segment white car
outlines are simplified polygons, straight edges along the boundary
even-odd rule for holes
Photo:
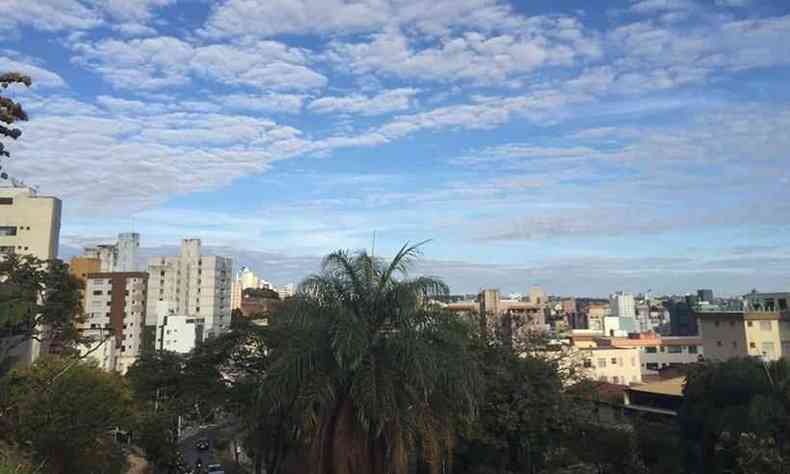
[[[224,470],[220,464],[211,464],[207,466],[207,473],[210,474],[225,474]]]

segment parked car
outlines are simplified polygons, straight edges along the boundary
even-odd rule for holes
[[[224,470],[220,464],[211,464],[207,466],[207,473],[210,474],[225,474]]]

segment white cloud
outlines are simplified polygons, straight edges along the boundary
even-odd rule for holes
[[[169,5],[174,4],[176,0],[99,0],[99,4],[102,9],[114,19],[125,21],[134,21],[138,22],[148,20],[152,17],[154,9]]]
[[[34,27],[38,29],[52,31],[74,29],[89,29],[100,25],[102,21],[100,13],[76,0],[3,0],[2,7],[3,12],[0,16],[0,32],[4,29],[13,29],[20,25]]]
[[[8,57],[0,56],[0,71],[11,71],[18,72],[29,75],[33,82],[32,86],[33,90],[40,88],[59,88],[66,87],[65,81],[56,73],[35,65],[31,64],[23,58],[13,59]]]
[[[258,112],[276,112],[296,114],[301,111],[305,96],[296,94],[287,94],[267,93],[259,95],[248,95],[238,94],[219,96],[214,98],[217,103],[232,110],[240,110]]]
[[[189,83],[193,74],[220,82],[253,86],[262,89],[285,90],[306,90],[323,87],[327,82],[327,78],[306,66],[307,58],[302,50],[271,41],[263,41],[242,46],[222,45],[218,44],[198,47],[174,37],[155,37],[128,41],[104,40],[95,43],[79,42],[73,45],[78,54],[74,61],[99,72],[117,88],[153,90]]]
[[[320,114],[335,113],[357,114],[368,116],[379,115],[397,111],[403,111],[411,108],[415,97],[418,91],[412,88],[402,88],[384,91],[374,96],[367,96],[358,94],[338,97],[328,96],[315,99],[308,105],[308,109]]]

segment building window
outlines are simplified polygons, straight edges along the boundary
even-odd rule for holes
[[[196,312],[200,312],[200,307],[196,307]]]
[[[732,346],[733,348],[737,348],[737,341],[732,341]]]
[[[717,341],[717,345],[718,347],[722,347],[723,344],[722,341],[718,340],[720,341]]]
[[[17,227],[15,226],[0,226],[0,236],[16,236],[17,234]]]
[[[15,253],[15,249],[14,246],[0,246],[0,254],[13,254]]]
[[[677,354],[678,353],[682,353],[682,346],[668,346],[667,351],[669,353]]]
[[[645,367],[649,370],[658,370],[659,368],[657,363],[647,363]]]
[[[753,323],[752,321],[748,321],[747,324],[748,327],[753,327]]]
[[[730,326],[733,327],[735,326],[735,322],[734,321],[730,321]]]
[[[598,358],[597,363],[597,367],[600,368],[605,368],[606,366],[606,359],[604,358]]]
[[[697,354],[698,352],[698,347],[695,345],[690,345],[692,346],[688,346],[688,352],[691,354]]]
[[[751,348],[756,348],[756,344],[755,342],[751,342],[749,343],[750,347]]]
[[[719,321],[715,321],[714,324],[717,328],[718,327],[720,326],[720,322]]]
[[[612,365],[617,365],[617,358],[611,358],[611,361],[610,361]]]
[[[0,205],[13,205],[13,198],[11,197],[0,197]]]
[[[648,353],[653,354],[657,353],[657,348],[654,346],[649,346],[645,347],[645,352]]]
[[[631,363],[632,367],[635,367],[636,365],[636,359],[635,357],[631,357]]]
[[[760,321],[760,329],[766,331],[770,331],[772,328],[771,321]]]
[[[592,359],[586,358],[585,357],[583,364],[584,368],[592,368]],[[191,321],[187,320],[188,323]]]
[[[618,376],[612,376],[612,382],[615,384],[619,384],[620,382],[620,380]]]

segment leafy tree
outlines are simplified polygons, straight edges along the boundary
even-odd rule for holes
[[[10,253],[0,263],[0,375],[12,361],[9,356],[15,347],[31,340],[60,344],[66,348],[81,340],[76,325],[83,316],[80,291],[82,287],[81,281],[69,273],[67,265],[59,260],[44,261],[29,255],[20,256]]]
[[[405,275],[418,252],[418,246],[405,245],[388,265],[362,251],[352,255],[342,250],[325,257],[320,274],[309,277],[301,284],[299,294],[282,305],[272,319],[272,330],[288,336],[272,340],[270,368],[261,388],[262,404],[284,413],[300,413],[299,430],[308,448],[307,471],[318,474],[375,473],[406,473],[412,456],[417,451],[434,473],[442,469],[454,444],[454,434],[458,426],[475,411],[478,382],[476,369],[470,353],[467,326],[428,302],[434,297],[449,294],[445,284],[433,278],[397,279],[397,275]]]
[[[243,291],[243,296],[248,298],[252,298],[271,299],[279,300],[280,298],[279,294],[275,291],[271,289],[267,288],[248,288]]]
[[[709,362],[695,366],[689,373],[684,391],[684,402],[680,410],[678,419],[684,440],[687,469],[691,472],[751,472],[743,469],[748,465],[753,469],[756,463],[771,464],[771,460],[778,460],[781,466],[789,459],[785,440],[790,424],[790,371],[787,360],[765,363],[756,358],[743,358],[719,362]]]
[[[29,118],[20,104],[7,97],[0,95],[0,137],[16,140],[22,134],[21,130],[11,127],[16,122],[21,121],[25,121]],[[27,76],[17,73],[11,72],[9,73],[0,73],[0,88],[6,89],[13,84],[23,84],[29,87],[31,84],[31,79]],[[3,169],[2,157],[10,158],[10,154],[6,149],[4,143],[0,141],[0,179],[8,179],[8,175]]]
[[[64,371],[70,360],[45,356],[28,368],[14,370],[0,381],[0,408],[3,418],[9,421],[6,433],[18,444],[31,447],[34,463],[46,463],[46,472],[54,474],[68,473],[123,472],[126,466],[125,458],[116,445],[111,431],[117,428],[128,428],[131,424],[131,396],[125,381],[116,374],[103,371],[90,364],[82,362]]]

